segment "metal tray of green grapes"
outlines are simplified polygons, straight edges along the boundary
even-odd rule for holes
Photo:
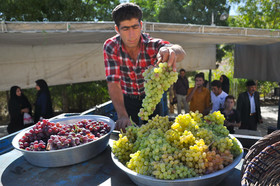
[[[59,119],[49,120],[44,120],[39,124],[37,124],[24,130],[15,136],[12,142],[14,148],[22,152],[25,159],[31,164],[42,167],[58,167],[71,165],[88,160],[96,156],[103,151],[104,151],[108,144],[110,136],[115,127],[115,122],[108,117],[96,115],[84,115],[82,116],[73,116]],[[82,126],[88,126],[79,128],[79,124]],[[107,131],[103,132],[105,127]],[[68,136],[64,135],[65,131]],[[96,130],[97,126],[101,126]]]
[[[182,115],[177,117],[174,122],[169,121],[167,117],[156,117],[148,121],[148,124],[138,127],[128,127],[126,133],[120,134],[119,139],[112,144],[112,152],[111,156],[114,163],[129,176],[132,181],[138,185],[159,185],[163,186],[192,185],[198,186],[209,185],[215,185],[222,181],[239,163],[243,156],[243,148],[240,142],[233,136],[228,133],[227,129],[223,127],[224,116],[217,112],[204,117],[197,113],[192,113],[188,115]],[[173,145],[169,144],[174,141]]]

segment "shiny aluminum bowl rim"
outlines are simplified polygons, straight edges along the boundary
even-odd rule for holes
[[[13,147],[18,150],[27,153],[32,153],[39,154],[44,153],[42,154],[50,153],[67,151],[70,149],[80,148],[81,147],[98,141],[111,134],[115,127],[115,123],[113,122],[111,123],[114,123],[113,126],[110,125],[111,128],[109,132],[103,136],[97,139],[90,142],[79,145],[78,146],[61,149],[47,151],[29,151],[19,148],[19,144],[18,143],[20,138],[27,132],[29,132],[30,129],[34,127],[32,126],[31,128],[29,127],[26,129],[17,134],[13,139],[12,142]],[[68,119],[74,119],[83,117],[87,117],[86,118],[80,119],[82,120],[87,119],[88,116],[89,118],[96,117],[96,116],[104,119],[107,119],[112,120],[108,117],[99,115],[83,115],[81,116],[73,116],[62,118],[56,119],[52,119],[48,121],[51,122],[59,122],[59,120]]]
[[[146,181],[151,181],[161,183],[166,183],[164,184],[170,183],[170,184],[174,183],[178,183],[200,181],[205,180],[219,176],[220,176],[227,173],[237,166],[238,164],[241,160],[243,156],[244,150],[243,152],[243,147],[239,140],[237,138],[237,142],[239,146],[242,150],[241,154],[236,157],[233,162],[222,169],[212,173],[201,176],[194,177],[190,178],[186,178],[180,179],[170,180],[158,179],[154,177],[140,174],[130,169],[120,162],[116,156],[111,151],[111,157],[116,166],[120,168],[123,171],[130,177],[136,177]],[[230,137],[236,139],[233,135],[229,134]]]

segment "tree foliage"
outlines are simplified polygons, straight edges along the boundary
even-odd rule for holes
[[[109,95],[107,89],[107,85],[106,81],[95,81],[97,82],[92,82],[72,84],[52,86],[49,87],[53,104],[54,110],[57,112],[81,112],[94,107],[96,105],[98,105],[110,100]],[[33,106],[36,100],[36,94],[37,92],[34,87],[33,89],[25,89],[24,92]]]
[[[269,29],[280,29],[280,1],[278,0],[230,0],[230,2],[237,3],[239,3],[238,10],[239,11],[240,15],[232,17],[228,20],[231,26],[242,27],[258,28]]]
[[[268,94],[269,96],[270,92],[272,96],[272,93],[273,95],[272,90],[274,90],[274,88],[278,86],[277,83],[277,82],[261,81],[258,82],[258,88],[259,90],[263,95],[264,98],[265,100]]]
[[[117,0],[110,1],[108,0],[99,0],[97,1],[89,0],[35,0],[0,0],[0,5],[1,19],[8,21],[95,21],[99,20],[106,21],[111,20],[111,10],[120,2]]]
[[[203,1],[197,0],[146,0],[148,1],[140,0],[133,0],[130,2],[134,2],[141,6],[143,10],[143,19],[146,21],[151,21],[173,23],[195,24],[210,25],[211,23],[211,19],[212,11],[214,14],[214,21],[216,25],[225,25],[228,23],[224,20],[220,20],[220,16],[224,13],[229,13],[230,6],[227,4],[226,0],[207,0]]]

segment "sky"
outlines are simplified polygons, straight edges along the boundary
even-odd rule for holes
[[[231,4],[231,9],[230,7],[229,15],[232,16],[238,15],[237,11],[238,5],[236,4]]]

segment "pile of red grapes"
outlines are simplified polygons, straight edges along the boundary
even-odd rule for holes
[[[72,147],[87,143],[95,140],[101,137],[110,132],[110,126],[106,123],[102,121],[88,120],[82,120],[72,124],[67,124],[63,125],[58,123],[51,122],[47,120],[42,120],[37,123],[33,128],[28,131],[30,132],[25,133],[19,141],[19,147],[28,151],[45,151],[61,149]]]

